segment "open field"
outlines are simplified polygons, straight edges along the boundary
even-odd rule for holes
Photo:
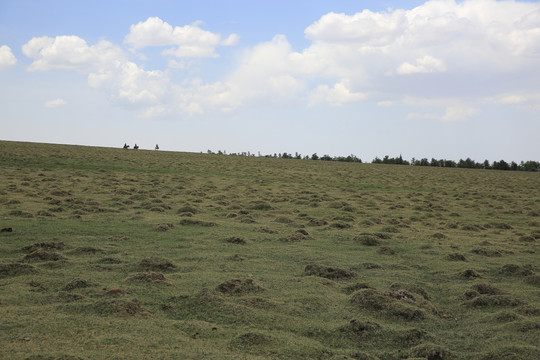
[[[526,359],[540,358],[540,177],[538,173],[492,171],[293,160],[4,142],[0,142],[0,228],[14,228],[0,233],[0,358],[9,359]]]

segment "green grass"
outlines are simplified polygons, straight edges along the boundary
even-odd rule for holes
[[[7,142],[0,142],[0,228],[14,228],[14,232],[0,232],[0,358],[21,359],[388,359],[424,358],[433,359],[527,359],[540,358],[540,281],[538,258],[540,238],[540,178],[537,173],[490,171],[293,160]]]

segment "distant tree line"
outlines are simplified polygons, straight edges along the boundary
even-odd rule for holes
[[[260,152],[256,155],[259,157],[274,158],[287,159],[310,160],[332,161],[349,162],[353,162],[362,163],[362,160],[353,154],[346,156],[335,156],[333,157],[329,155],[318,156],[316,152],[310,156],[308,155],[303,156],[297,152],[293,155],[286,152],[263,155],[262,156]],[[210,150],[206,150],[208,154],[213,154],[235,156],[257,156],[253,153],[248,152],[234,153],[230,153],[228,154],[224,151],[218,150],[216,153]]]
[[[403,160],[401,155],[396,158],[390,158],[388,155],[381,159],[377,157],[371,162],[375,164],[388,164],[403,165],[424,166],[439,167],[462,168],[497,170],[529,171],[540,171],[540,162],[536,161],[521,161],[519,165],[513,161],[510,164],[503,160],[495,161],[491,163],[487,160],[481,163],[475,161],[469,158],[461,159],[457,162],[452,160],[442,159],[437,159],[433,158],[429,160],[426,158],[418,159],[412,158],[411,161]]]
[[[383,158],[376,157],[370,162],[373,164],[387,164],[400,165],[423,166],[455,168],[468,168],[475,169],[498,170],[527,171],[540,171],[540,162],[536,161],[522,161],[518,164],[513,161],[509,163],[503,160],[495,161],[491,163],[487,160],[481,163],[468,158],[457,161],[433,158],[429,161],[427,158],[417,159],[413,158],[409,161],[403,159],[401,155],[395,158],[391,158],[387,155]],[[226,151],[219,150],[215,152],[207,149],[207,154],[213,154],[235,156],[243,156],[288,159],[327,161],[350,162],[362,163],[362,160],[353,154],[346,156],[334,156],[326,155],[320,156],[315,153],[310,156],[299,154],[297,151],[294,155],[286,152],[262,155],[259,151],[257,155],[249,152],[233,153],[226,154]]]

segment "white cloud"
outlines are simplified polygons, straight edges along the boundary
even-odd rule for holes
[[[455,99],[404,99],[404,103],[410,105],[416,105],[422,108],[443,108],[445,113],[425,112],[412,112],[407,115],[407,119],[413,119],[436,120],[447,122],[462,122],[467,121],[472,117],[479,112],[479,110],[463,102],[456,101]]]
[[[236,34],[232,34],[227,37],[227,38],[223,40],[220,44],[224,46],[230,46],[237,45],[239,41],[239,36]]]
[[[0,71],[4,70],[16,64],[17,60],[13,53],[12,52],[10,47],[6,45],[2,45],[4,46],[0,46]]]
[[[23,53],[34,60],[32,64],[28,67],[28,71],[45,71],[58,69],[67,70],[74,70],[85,73],[109,68],[114,61],[126,59],[126,53],[117,46],[107,41],[103,40],[89,47],[85,40],[77,36],[59,36],[52,38],[45,36],[33,38],[27,43],[22,48]]]
[[[387,100],[377,101],[377,106],[382,107],[391,107],[396,105],[396,103],[395,101]]]
[[[134,51],[147,47],[164,47],[161,55],[172,56],[164,70],[146,70],[136,62],[142,60],[141,54],[125,52],[118,46],[103,40],[91,46],[78,36],[38,37],[23,45],[23,52],[34,60],[29,71],[64,69],[87,73],[90,86],[109,92],[111,98],[129,107],[139,107],[143,118],[179,112],[195,115],[211,110],[228,112],[244,106],[308,106],[316,104],[340,105],[371,101],[380,106],[408,107],[408,118],[436,119],[440,121],[466,121],[478,113],[479,104],[493,103],[534,108],[540,102],[523,94],[536,93],[540,77],[540,4],[531,2],[484,0],[431,0],[411,10],[363,11],[356,14],[328,13],[305,29],[305,36],[311,42],[305,49],[294,49],[284,35],[277,35],[269,41],[258,43],[235,54],[237,61],[228,73],[212,79],[198,79],[198,58],[217,57],[217,47],[239,44],[239,37],[235,33],[223,38],[219,34],[201,29],[201,22],[180,26],[173,26],[155,16],[133,25],[123,42]],[[183,80],[174,82],[179,72],[174,70],[182,70]]]
[[[427,55],[422,58],[418,58],[416,61],[416,64],[411,64],[406,62],[399,66],[397,73],[402,75],[406,74],[425,73],[442,72],[446,71],[446,67],[442,61],[431,56]]]
[[[222,81],[227,89],[227,99],[231,101],[232,107],[236,107],[249,104],[289,104],[297,102],[305,87],[303,80],[298,75],[301,71],[301,66],[295,58],[296,54],[284,35],[277,35],[270,41],[258,44],[253,48],[245,51],[236,69]]]
[[[111,69],[102,72],[89,74],[88,79],[89,85],[95,88],[100,88],[108,90],[112,95],[113,99],[129,105],[146,106],[152,106],[166,101],[170,95],[170,80],[166,73],[158,70],[151,71],[147,71],[132,62],[123,62],[117,61]]]
[[[454,105],[447,107],[444,114],[441,118],[442,121],[449,122],[461,122],[467,120],[474,115],[480,111],[470,106],[462,104]]]
[[[351,15],[332,13],[326,14],[305,30],[306,37],[314,42],[347,43],[360,43],[364,46],[384,46],[390,42],[402,33],[405,23],[404,11],[400,10],[390,13],[375,13],[369,10],[365,10],[361,12]]]
[[[129,34],[125,37],[124,42],[132,46],[134,50],[146,47],[153,46],[163,47],[164,46],[177,46],[174,48],[170,48],[163,51],[163,54],[182,58],[189,57],[193,58],[210,57],[218,57],[215,48],[220,45],[228,46],[235,45],[239,37],[235,34],[230,35],[223,42],[220,35],[199,28],[200,22],[189,25],[172,27],[171,25],[157,17],[151,17],[144,21],[131,26]]]
[[[63,99],[59,98],[57,99],[49,101],[48,101],[43,105],[47,108],[56,108],[61,107],[67,105],[67,102]]]
[[[489,104],[493,104],[506,105],[514,106],[519,109],[526,109],[536,111],[540,110],[540,93],[536,92],[530,92],[526,93],[509,93],[501,94],[497,96],[485,99],[484,102]]]
[[[319,85],[316,89],[311,92],[310,97],[310,105],[314,105],[320,103],[328,103],[333,106],[340,106],[348,103],[352,103],[360,101],[365,99],[366,95],[362,93],[358,92],[351,92],[348,81],[343,81],[336,84],[331,88],[326,85]]]

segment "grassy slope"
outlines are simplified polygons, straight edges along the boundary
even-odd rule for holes
[[[0,228],[13,227],[16,232],[0,234],[0,358],[104,359],[171,358],[213,359],[318,358],[402,359],[410,357],[472,359],[524,359],[540,357],[540,281],[538,261],[540,234],[540,177],[535,173],[355,164],[113,149],[7,142],[0,142]]]

